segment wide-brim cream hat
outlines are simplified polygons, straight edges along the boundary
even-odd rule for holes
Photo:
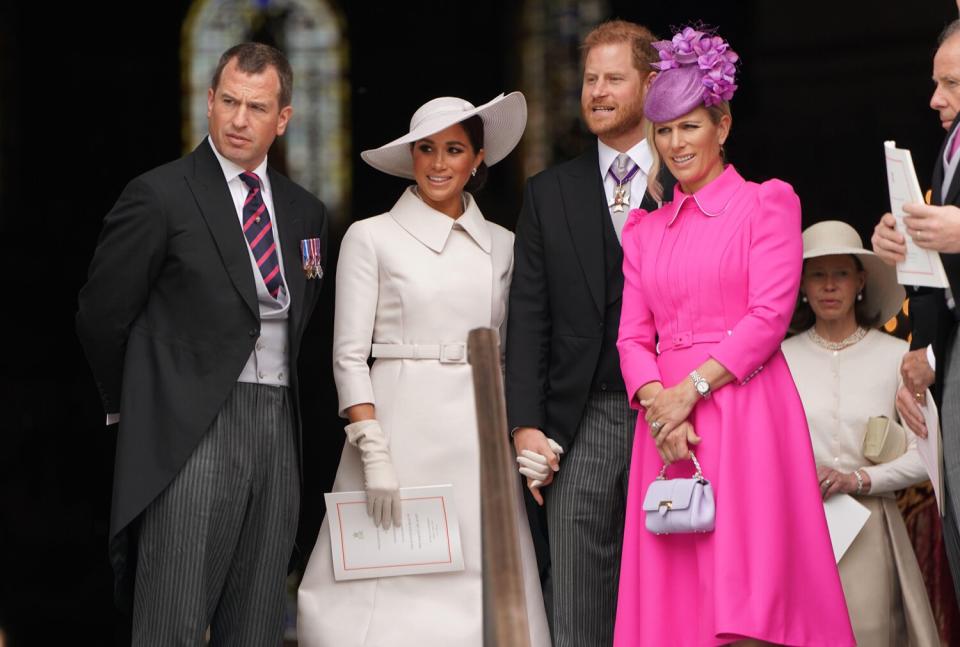
[[[881,325],[897,314],[901,309],[905,296],[905,289],[898,284],[895,267],[887,265],[871,251],[864,248],[860,236],[852,226],[840,221],[832,220],[816,223],[803,231],[803,259],[832,255],[842,255],[849,254],[857,256],[863,265],[866,275],[864,308],[870,314],[879,313]]]
[[[527,108],[525,98],[521,92],[516,91],[506,95],[501,94],[492,100],[478,107],[463,99],[452,97],[440,97],[427,102],[416,111],[411,119],[409,133],[378,148],[362,151],[361,158],[370,166],[389,174],[414,180],[413,165],[410,144],[436,133],[476,115],[483,119],[484,133],[484,161],[487,166],[492,166],[507,156],[522,138],[527,118]]]

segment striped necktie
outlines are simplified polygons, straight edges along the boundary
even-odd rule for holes
[[[283,284],[270,216],[262,196],[260,178],[252,172],[242,172],[239,177],[250,188],[243,207],[243,228],[245,236],[269,293],[276,300]]]
[[[947,158],[947,162],[950,163],[955,155],[957,151],[960,146],[960,133],[955,133],[952,140],[948,151]]]

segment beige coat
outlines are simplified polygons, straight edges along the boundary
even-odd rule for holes
[[[402,487],[453,483],[460,524],[465,565],[463,572],[336,582],[333,577],[328,526],[324,521],[300,589],[298,634],[301,645],[340,647],[367,646],[482,645],[482,593],[478,440],[470,364],[425,359],[378,359],[368,368],[371,344],[446,344],[465,342],[471,328],[503,326],[512,267],[513,236],[507,229],[486,221],[470,196],[464,213],[456,222],[424,204],[410,187],[390,212],[352,224],[343,240],[338,267],[334,338],[334,372],[341,411],[358,403],[375,403],[377,417],[389,440],[393,462]],[[516,507],[532,646],[547,647],[549,638],[535,558],[526,517],[522,510],[518,479]],[[345,445],[333,491],[363,490],[362,468],[356,448]]]
[[[908,451],[902,456],[883,465],[873,465],[862,455],[861,446],[869,417],[883,415],[897,420],[895,398],[899,383],[899,364],[908,347],[907,343],[877,330],[871,330],[860,342],[840,351],[830,351],[814,343],[805,332],[783,342],[782,348],[800,393],[810,429],[816,463],[848,473],[860,467],[869,474],[872,483],[870,495],[856,498],[872,512],[870,517],[838,565],[848,608],[858,645],[927,647],[939,644],[937,629],[917,561],[902,518],[892,493],[928,478],[917,451],[915,438],[910,433]]]

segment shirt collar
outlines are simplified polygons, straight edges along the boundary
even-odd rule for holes
[[[221,155],[208,134],[207,139],[220,165],[225,178],[228,183],[238,178],[241,173],[245,172],[245,169]],[[267,158],[265,156],[262,162],[252,171],[260,178],[264,192],[269,193],[270,189],[269,179],[267,171]]]
[[[732,165],[727,165],[720,175],[698,191],[692,194],[685,194],[679,182],[675,185],[673,201],[670,206],[674,212],[667,226],[672,225],[679,213],[682,206],[688,199],[692,200],[703,214],[709,217],[716,217],[723,214],[733,197],[746,182]]]
[[[652,153],[646,139],[643,139],[635,145],[625,152],[633,162],[637,164],[641,173],[647,175],[653,160]],[[598,139],[598,150],[599,166],[601,177],[605,178],[611,166],[620,152]]]
[[[484,252],[489,254],[491,250],[491,236],[488,225],[471,194],[463,192],[466,205],[464,213],[456,220],[432,208],[422,201],[416,193],[414,186],[410,186],[403,193],[390,212],[392,216],[400,226],[422,243],[437,253],[442,252],[455,224],[460,226],[476,243]]]

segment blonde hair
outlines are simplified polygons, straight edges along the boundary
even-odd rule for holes
[[[659,177],[662,165],[662,160],[659,152],[656,147],[655,136],[657,124],[647,120],[645,124],[645,135],[652,153],[652,162],[648,174],[647,190],[652,197],[659,202],[663,200],[663,187]],[[727,116],[733,119],[729,101],[724,101],[718,104],[708,107],[704,106],[708,113],[711,121],[718,126],[723,116]],[[721,146],[721,158],[725,157]]]

